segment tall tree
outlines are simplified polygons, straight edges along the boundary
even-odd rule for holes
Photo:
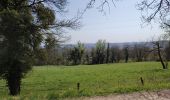
[[[122,58],[123,60],[123,53],[121,48],[120,47],[116,47],[114,48],[115,52],[115,58],[117,63],[119,63]]]
[[[105,59],[106,54],[105,56],[106,43],[105,40],[98,40],[96,44],[95,53],[96,51],[96,63],[99,64],[103,64]]]
[[[90,59],[91,57],[90,61],[91,59],[91,64],[97,64],[96,57],[96,55],[95,48],[92,48],[91,51],[91,55]]]
[[[135,44],[133,48],[133,55],[135,56],[135,60],[138,62],[139,62],[143,61],[146,54],[145,48],[145,44]]]
[[[80,42],[78,42],[76,46],[71,50],[71,54],[70,54],[72,62],[73,60],[73,65],[75,65],[80,64],[85,50],[84,46],[85,45]]]
[[[110,59],[112,63],[115,62],[116,62],[116,54],[114,46],[113,48],[112,46],[110,50],[111,54]]]
[[[128,46],[125,46],[123,50],[124,50],[125,63],[127,63],[129,58],[129,50]]]
[[[165,49],[166,54],[166,58],[169,62],[170,60],[170,41]]]
[[[161,61],[162,67],[163,69],[167,69],[168,67],[168,63],[166,58],[165,55],[164,46],[163,48],[164,43],[161,39],[161,38],[160,36],[159,40],[155,41],[152,41],[153,46],[153,50],[152,48],[151,52],[156,51],[159,58],[160,63]]]
[[[0,35],[2,38],[2,43],[4,44],[0,49],[5,51],[4,52],[0,57],[1,62],[0,63],[0,76],[5,79],[11,95],[16,95],[20,93],[21,80],[29,70],[31,70],[32,63],[34,58],[35,51],[37,51],[39,47],[48,33],[52,34],[56,33],[56,31],[64,27],[69,28],[75,28],[77,24],[76,20],[56,20],[56,16],[55,12],[63,12],[67,4],[67,0],[0,0]]]
[[[57,42],[54,36],[52,35],[54,34],[48,34],[45,40],[45,46],[44,46],[47,62],[46,60],[46,64],[52,65],[57,63],[57,59],[56,61],[57,58],[57,54],[56,56],[57,51],[56,48],[57,46]]]
[[[106,63],[109,63],[110,58],[109,60],[110,56],[110,46],[108,42],[106,53]]]

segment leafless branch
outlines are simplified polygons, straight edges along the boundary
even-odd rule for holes
[[[149,23],[153,21],[151,20],[157,19],[155,18],[160,18],[158,19],[162,22],[165,22],[167,19],[169,15],[170,11],[170,1],[168,0],[143,0],[143,1],[137,4],[138,10],[140,10],[142,13],[142,18],[144,21]]]
[[[102,0],[100,5],[96,7],[98,8],[100,12],[104,12],[105,10],[104,9],[106,5],[109,9],[109,13],[110,11],[110,3],[111,3],[115,6],[116,6],[114,1],[117,1],[115,0]],[[80,16],[82,17],[87,10],[88,9],[93,8],[95,4],[98,0],[90,0],[84,10],[82,11]]]

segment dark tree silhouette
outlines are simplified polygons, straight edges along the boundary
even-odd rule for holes
[[[129,58],[129,52],[128,48],[129,50],[128,46],[125,46],[124,49],[124,51],[125,63],[127,63]]]
[[[158,55],[160,61],[162,65],[163,69],[167,69],[168,67],[162,55],[163,55],[162,52],[163,47],[162,47],[160,43],[162,41],[154,41],[152,42],[153,46],[153,50],[151,51],[156,51]]]
[[[114,47],[111,47],[110,51],[111,53],[110,59],[112,63],[116,62],[116,52],[114,51],[116,51]]]
[[[0,36],[2,37],[1,41],[3,45],[2,45],[0,49],[4,51],[1,55],[0,58],[0,76],[5,79],[10,92],[10,95],[16,95],[20,93],[20,89],[21,81],[22,79],[29,70],[31,70],[34,57],[44,39],[47,35],[48,34],[52,34],[56,36],[59,34],[54,34],[58,31],[64,28],[69,28],[73,29],[77,28],[78,22],[77,24],[78,19],[68,20],[63,20],[57,19],[56,21],[56,12],[61,13],[65,10],[65,8],[67,5],[67,0],[0,0]]]
[[[110,58],[109,60],[110,56],[110,46],[108,42],[106,53],[106,63],[109,63]]]

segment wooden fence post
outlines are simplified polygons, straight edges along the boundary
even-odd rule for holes
[[[77,91],[81,90],[80,89],[80,83],[77,83]]]
[[[140,77],[140,78],[142,85],[144,85],[144,81],[142,77]]]

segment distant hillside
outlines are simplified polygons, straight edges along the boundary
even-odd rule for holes
[[[130,47],[134,47],[136,45],[146,45],[147,47],[151,47],[154,45],[150,42],[125,42],[123,43],[109,43],[110,45],[110,47],[117,47],[122,48],[126,46]],[[94,43],[85,43],[84,46],[85,44],[85,48],[89,49],[94,48],[96,44]],[[63,47],[69,48],[73,48],[76,44],[64,44]],[[164,48],[168,43],[168,41],[162,41],[161,43],[163,46]]]

